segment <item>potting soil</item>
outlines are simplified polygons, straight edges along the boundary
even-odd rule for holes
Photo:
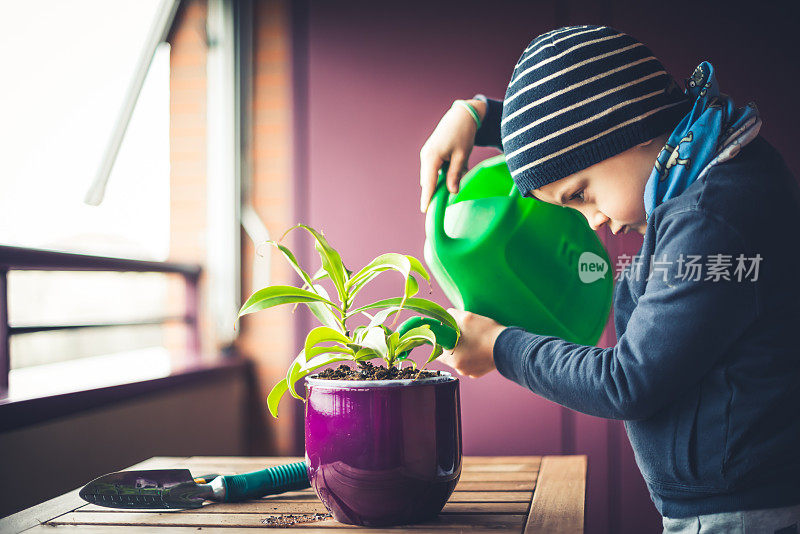
[[[337,380],[393,380],[416,379],[426,378],[439,376],[442,374],[437,370],[431,371],[429,370],[419,371],[410,366],[400,369],[394,367],[388,368],[381,366],[376,366],[368,362],[359,362],[357,368],[342,364],[335,368],[328,368],[319,373],[315,378]]]

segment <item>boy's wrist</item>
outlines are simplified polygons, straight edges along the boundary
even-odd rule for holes
[[[478,114],[479,117],[482,123],[484,119],[487,111],[487,106],[485,101],[480,100],[474,99],[470,99],[464,100],[468,103],[473,107]]]
[[[507,327],[503,325],[498,324],[491,329],[488,335],[487,344],[492,354],[493,364],[494,362],[494,349],[498,339],[500,335]]]
[[[482,117],[483,113],[474,106],[472,101],[462,99],[458,99],[453,102],[451,109],[459,108],[460,110],[464,111],[471,117],[474,122],[476,126],[476,130],[480,130],[482,123]]]

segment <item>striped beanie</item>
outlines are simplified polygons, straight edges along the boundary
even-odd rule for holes
[[[501,126],[503,150],[512,176],[521,194],[563,178],[672,130],[691,109],[691,102],[647,47],[627,34],[606,26],[573,26],[556,29],[536,37],[525,50],[516,65],[504,99]]]

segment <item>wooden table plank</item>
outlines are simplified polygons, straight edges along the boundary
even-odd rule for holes
[[[464,456],[462,460],[462,464],[507,464],[530,463],[534,463],[538,465],[544,457],[540,456],[475,456],[469,455],[471,456]]]
[[[124,525],[162,527],[183,526],[200,527],[231,526],[264,527],[262,515],[234,513],[228,514],[193,514],[182,511],[166,512],[142,512],[120,511],[116,513],[88,512],[70,512],[48,522],[49,525]],[[511,529],[521,529],[525,523],[525,514],[442,514],[433,520],[418,524],[402,525],[405,530],[428,529],[443,526],[453,528],[480,528],[485,527]],[[331,519],[288,526],[280,528],[306,528],[312,526],[317,529],[348,529],[353,527]]]
[[[533,479],[538,471],[539,462],[527,462],[519,464],[463,464],[462,469],[461,480],[468,481],[480,481],[484,480],[501,481],[527,481]],[[195,476],[211,472],[215,472],[223,474],[236,474],[259,470],[269,467],[291,463],[293,459],[288,459],[281,462],[263,461],[252,462],[230,461],[199,461],[191,458],[180,466],[190,469]]]
[[[483,491],[463,490],[456,488],[449,500],[453,502],[522,502],[531,503],[532,491]],[[316,501],[319,499],[311,488],[300,491],[289,492],[282,494],[269,496],[264,498],[272,501],[282,501],[299,502]]]
[[[272,456],[250,457],[226,456],[194,456],[182,461],[188,464],[222,464],[226,463],[237,464],[252,464],[277,465],[305,460],[304,456],[289,457]],[[471,456],[464,456],[462,460],[463,464],[509,464],[532,463],[537,465],[541,462],[542,456]],[[166,457],[154,457],[154,460]]]
[[[449,499],[449,502],[522,502],[530,504],[533,495],[532,491],[477,491],[461,490],[457,487]]]
[[[88,504],[78,496],[80,488],[77,488],[67,493],[35,506],[11,515],[0,520],[0,533],[13,532],[20,532],[45,522],[62,514],[67,513]],[[128,469],[151,469],[168,468],[175,465],[179,465],[188,458],[185,457],[154,457],[132,466]]]
[[[410,530],[416,533],[456,533],[469,529],[481,532],[582,532],[585,485],[586,457],[505,456],[501,457],[468,456],[463,458],[462,473],[458,486],[436,520],[420,524],[378,528],[355,527],[339,523],[331,518],[279,528],[290,528],[299,534],[321,534],[354,530],[361,534]],[[265,518],[291,514],[326,513],[325,509],[311,488],[242,503],[211,503],[201,509],[168,511],[138,511],[109,509],[74,500],[55,509],[45,509],[26,532],[34,534],[57,531],[118,534],[159,531],[196,534],[199,528],[205,534],[219,532],[233,534],[254,528],[270,528],[262,523]],[[196,475],[214,472],[224,474],[241,473],[304,460],[300,457],[155,457],[128,469],[175,468],[188,468]],[[46,524],[36,526],[50,515]],[[73,498],[79,499],[75,490]]]
[[[584,514],[587,460],[586,456],[550,456],[543,459],[535,493],[534,492],[531,509],[525,528],[524,533],[544,533],[553,534],[582,533],[584,529]]]
[[[48,520],[69,512],[87,503],[81,499],[78,495],[80,488],[78,488],[65,494],[9,516],[0,520],[0,533],[14,533],[21,532],[46,522]]]
[[[463,463],[462,466],[462,472],[516,472],[521,471],[534,472],[538,472],[539,466],[539,462],[522,462],[515,464],[485,464]]]
[[[466,481],[459,481],[456,488],[457,490],[480,491],[534,491],[535,483],[534,479],[529,481],[520,481],[516,482],[510,481],[493,482],[489,481],[478,481],[474,482]]]
[[[495,472],[466,472],[462,471],[458,482],[480,482],[484,481],[491,482],[500,482],[504,481],[521,482],[531,482],[537,478],[538,471]]]
[[[172,457],[160,456],[158,457],[153,457],[131,466],[124,470],[164,469],[176,468],[177,465],[181,467],[189,461],[190,457]]]
[[[455,490],[447,503],[505,503],[526,504],[526,510],[530,504],[533,494],[529,491],[496,492],[476,491],[463,491]],[[316,494],[311,489],[302,491],[290,492],[283,494],[270,496],[259,500],[248,501],[244,503],[227,503],[223,505],[216,503],[211,503],[205,506],[210,513],[216,511],[212,507],[226,510],[230,507],[248,506],[251,504],[257,507],[262,506],[289,504],[300,505],[321,504]],[[86,504],[75,511],[115,512],[119,510],[86,503]]]
[[[267,499],[235,503],[227,503],[223,506],[212,504],[207,505],[202,508],[186,510],[181,513],[190,514],[248,513],[263,514],[300,514],[327,513],[328,511],[321,501],[271,501]],[[527,514],[530,502],[447,502],[441,513],[447,514],[460,513],[489,513],[512,514]],[[120,510],[89,504],[74,511],[78,513],[94,512],[105,513],[115,513]]]
[[[29,530],[24,534],[57,534],[61,532],[80,534],[153,534],[154,530],[152,526],[140,526],[128,525],[124,526],[110,525],[61,525],[57,527],[44,525]],[[255,527],[183,527],[171,526],[167,528],[169,534],[252,534]],[[435,527],[416,526],[413,530],[414,534],[464,534],[464,528],[443,526]],[[376,528],[356,527],[352,530],[358,534],[391,534],[407,531],[406,526]],[[304,527],[299,525],[292,528],[292,534],[333,534],[345,532],[346,529],[333,530],[329,528]],[[494,534],[508,534],[509,529],[504,527],[481,527],[479,532]],[[259,527],[270,528],[264,525]],[[510,531],[518,530],[515,528]]]

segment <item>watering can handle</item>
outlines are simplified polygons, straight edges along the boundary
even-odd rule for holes
[[[456,241],[456,240],[445,233],[444,226],[445,211],[447,207],[450,194],[446,186],[446,176],[449,165],[446,161],[440,171],[436,186],[429,207],[426,220],[426,228],[428,235],[434,235],[437,242],[437,247],[446,246]]]

